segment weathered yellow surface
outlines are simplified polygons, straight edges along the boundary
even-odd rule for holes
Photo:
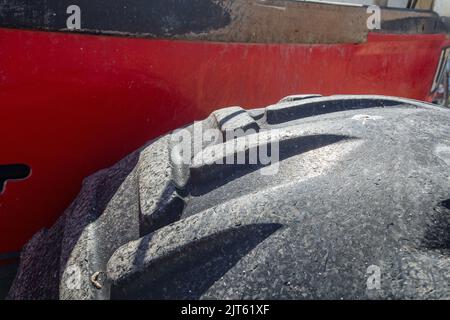
[[[418,0],[416,5],[416,9],[432,9],[433,7],[434,0]]]
[[[230,42],[279,43],[358,43],[365,41],[370,31],[367,26],[367,21],[371,13],[367,13],[367,7],[330,4],[328,3],[281,0],[225,0],[221,3],[231,15],[231,23],[223,28],[203,33],[195,33],[181,36],[180,38]],[[432,12],[398,9],[390,8],[381,10],[382,29],[384,22],[409,18],[425,18],[435,16]],[[427,32],[424,25],[421,29]],[[403,32],[399,29],[398,33]]]

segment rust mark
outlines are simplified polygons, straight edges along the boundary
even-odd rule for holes
[[[192,33],[176,36],[175,38],[191,40],[204,40],[226,42],[279,43],[333,44],[338,43],[358,43],[365,42],[370,31],[367,27],[367,20],[370,14],[367,13],[367,8],[363,6],[354,6],[325,3],[302,2],[289,0],[225,0],[220,3],[230,13],[231,21],[227,26],[202,33]],[[419,30],[414,23],[421,24],[425,21],[430,21],[429,26],[440,19],[435,13],[431,12],[396,9],[382,9],[381,15],[382,19],[382,29],[385,22],[390,29],[386,32],[403,33],[433,33],[433,29]]]

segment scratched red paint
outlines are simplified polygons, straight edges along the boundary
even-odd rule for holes
[[[19,250],[31,235],[44,226],[49,226],[63,211],[78,192],[83,178],[99,169],[109,166],[148,140],[186,123],[203,118],[215,108],[232,105],[251,107],[263,106],[275,102],[284,96],[298,93],[343,94],[382,94],[422,99],[427,99],[441,50],[446,40],[444,35],[390,36],[371,34],[365,44],[318,45],[238,44],[138,39],[0,29],[0,164],[23,163],[31,166],[33,172],[27,180],[8,183],[5,191],[0,197],[0,253]]]

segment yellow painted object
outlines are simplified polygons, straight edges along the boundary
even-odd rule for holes
[[[433,9],[433,6],[435,1],[433,0],[417,0],[415,8],[418,9],[424,9],[429,10]]]

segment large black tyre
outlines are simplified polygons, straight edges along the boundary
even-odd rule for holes
[[[24,248],[18,274],[9,293],[9,299],[128,299],[195,299],[199,298],[228,299],[366,299],[421,299],[450,298],[450,110],[414,101],[380,96],[321,96],[291,96],[272,106],[247,111],[238,107],[220,109],[201,122],[203,129],[217,129],[224,134],[237,129],[254,129],[252,134],[229,140],[227,145],[252,137],[266,137],[269,132],[279,145],[279,171],[273,175],[262,175],[263,164],[203,164],[198,160],[200,153],[215,158],[225,156],[210,151],[225,144],[205,145],[189,154],[190,165],[173,160],[180,155],[171,133],[152,141],[111,168],[103,170],[86,179],[78,197],[50,229],[38,232]],[[263,148],[264,138],[255,145],[235,149],[248,155],[253,148]],[[201,133],[192,125],[184,129],[197,139]]]

